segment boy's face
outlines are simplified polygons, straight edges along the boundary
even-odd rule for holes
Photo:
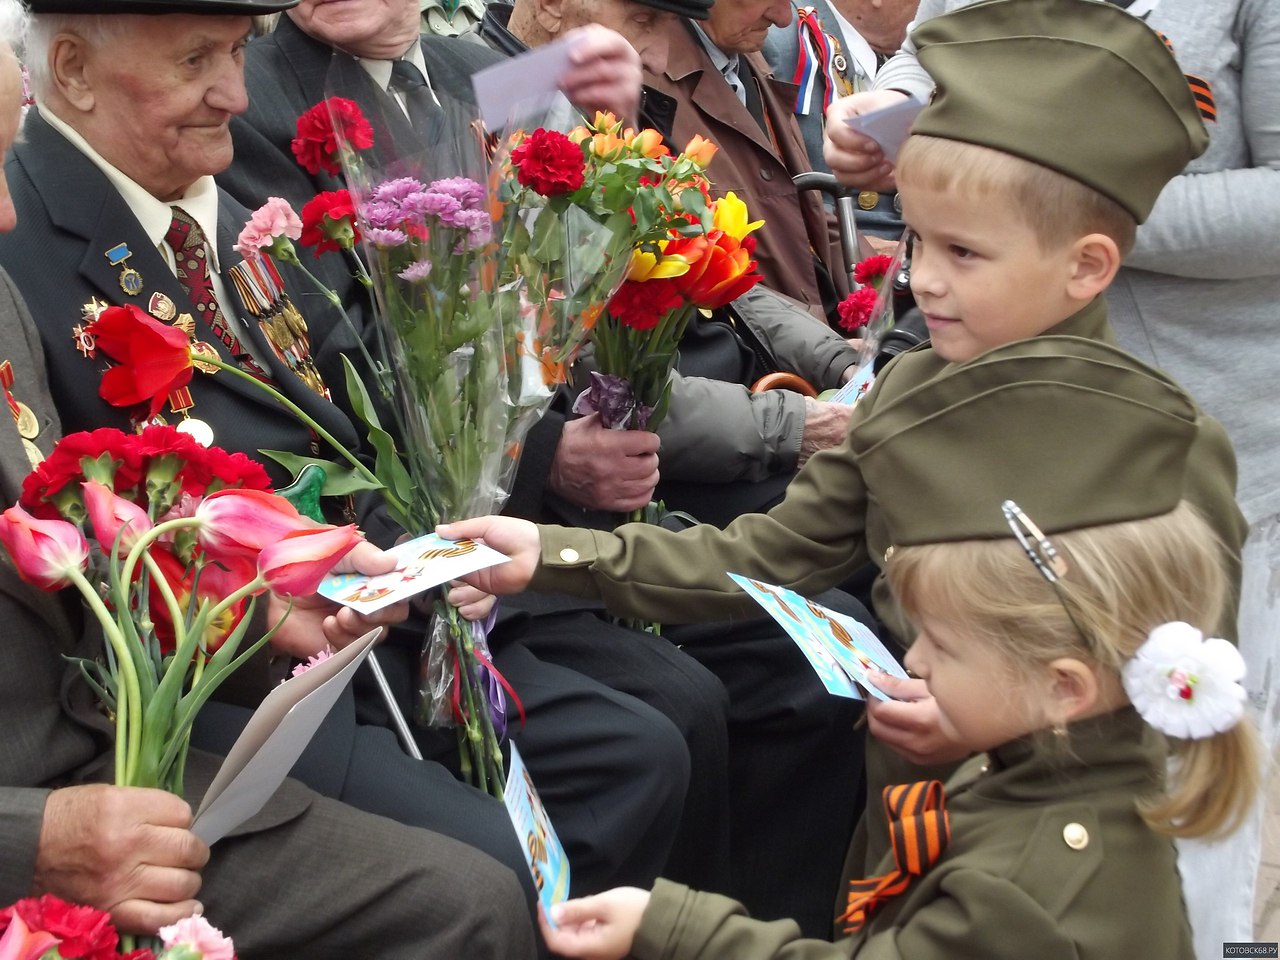
[[[1041,334],[1079,310],[1083,304],[1067,296],[1067,287],[1076,265],[1074,244],[1044,252],[1032,228],[1003,199],[971,196],[899,182],[903,218],[915,235],[910,272],[912,292],[927,321],[934,351],[950,362],[964,362],[995,347]]]
[[[1025,681],[991,645],[961,634],[943,622],[921,615],[919,631],[904,660],[908,669],[925,681],[939,711],[940,729],[949,739],[973,752],[982,752],[1047,726],[1046,717],[1034,707],[1035,700],[1025,686]]]

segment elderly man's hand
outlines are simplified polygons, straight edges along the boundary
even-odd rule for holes
[[[637,430],[608,430],[601,425],[597,413],[566,423],[555,452],[548,481],[551,490],[574,505],[587,509],[624,512],[642,508],[650,502],[659,479],[658,460],[659,439],[656,434]]]
[[[161,926],[171,924],[201,908],[195,897],[201,885],[200,871],[208,861],[209,848],[188,829],[192,819],[191,809],[183,799],[161,790],[103,785],[87,785],[55,789],[47,797],[38,845],[32,893],[52,893],[64,899],[108,911],[121,932],[151,934]]]
[[[303,659],[316,654],[327,647],[339,650],[378,626],[387,626],[405,621],[410,611],[406,600],[368,614],[362,614],[333,602],[317,594],[293,598],[292,609],[270,641],[273,652]],[[367,542],[361,542],[333,567],[333,573],[351,572],[372,575],[389,573],[396,568],[396,558]],[[288,608],[288,600],[269,594],[267,614],[269,624],[275,624]]]
[[[639,54],[621,34],[597,24],[590,24],[564,33],[565,38],[577,38],[570,55],[570,69],[560,80],[560,89],[574,104],[588,112],[600,110],[610,111],[620,119],[638,117],[642,80],[642,69]]]
[[[893,165],[889,163],[878,143],[853,129],[845,122],[848,118],[864,115],[908,99],[902,92],[891,90],[858,92],[833,102],[826,115],[823,157],[840,184],[858,189],[885,192],[895,189]]]
[[[797,466],[801,466],[814,454],[822,450],[835,446],[844,441],[848,432],[848,424],[853,409],[851,405],[821,401],[805,397],[806,419]]]

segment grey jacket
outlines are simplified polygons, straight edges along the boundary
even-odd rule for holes
[[[1210,148],[1165,188],[1107,298],[1120,345],[1172,374],[1225,427],[1237,453],[1240,473],[1238,499],[1250,524],[1280,512],[1280,417],[1258,403],[1274,394],[1275,371],[1280,362],[1280,341],[1274,330],[1280,313],[1280,163],[1280,5],[1274,0],[1161,0],[1146,20],[1168,37],[1183,71],[1208,79],[1216,101],[1217,120],[1208,124]],[[926,95],[933,84],[917,61],[909,37],[902,50],[877,75],[875,86]],[[917,22],[966,5],[973,0],[921,0]]]

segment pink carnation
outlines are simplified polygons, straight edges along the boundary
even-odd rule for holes
[[[203,916],[195,915],[178,921],[173,925],[159,928],[159,935],[166,948],[172,948],[179,945],[186,945],[199,952],[203,960],[236,960],[232,941],[211,925]]]
[[[239,236],[235,248],[244,258],[256,255],[264,248],[269,248],[281,237],[296,241],[301,237],[302,223],[298,215],[286,200],[278,197],[272,197],[254,212]]]

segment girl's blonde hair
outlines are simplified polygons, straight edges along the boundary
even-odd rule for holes
[[[1054,589],[1014,539],[976,540],[898,548],[885,565],[889,581],[907,617],[918,623],[920,614],[943,621],[972,639],[994,645],[1015,670],[1034,683],[1042,681],[1046,664],[1062,656],[1078,659],[1114,679],[1156,626],[1176,620],[1208,628],[1219,622],[1228,593],[1220,543],[1195,508],[1184,502],[1174,512],[1156,517],[1055,534],[1050,539],[1069,567]],[[1245,817],[1258,789],[1258,748],[1247,716],[1231,730],[1209,738],[1171,742],[1177,760],[1167,793],[1142,799],[1139,809],[1149,826],[1173,836],[1221,836],[1234,830]]]
[[[1044,166],[1001,151],[969,143],[923,135],[911,135],[901,149],[896,164],[897,181],[917,183],[927,189],[966,194],[1012,205],[1034,232],[1042,250],[1052,250],[1094,233],[1102,233],[1114,240],[1123,256],[1132,249],[1137,226],[1133,216],[1116,202],[1083,183]]]

